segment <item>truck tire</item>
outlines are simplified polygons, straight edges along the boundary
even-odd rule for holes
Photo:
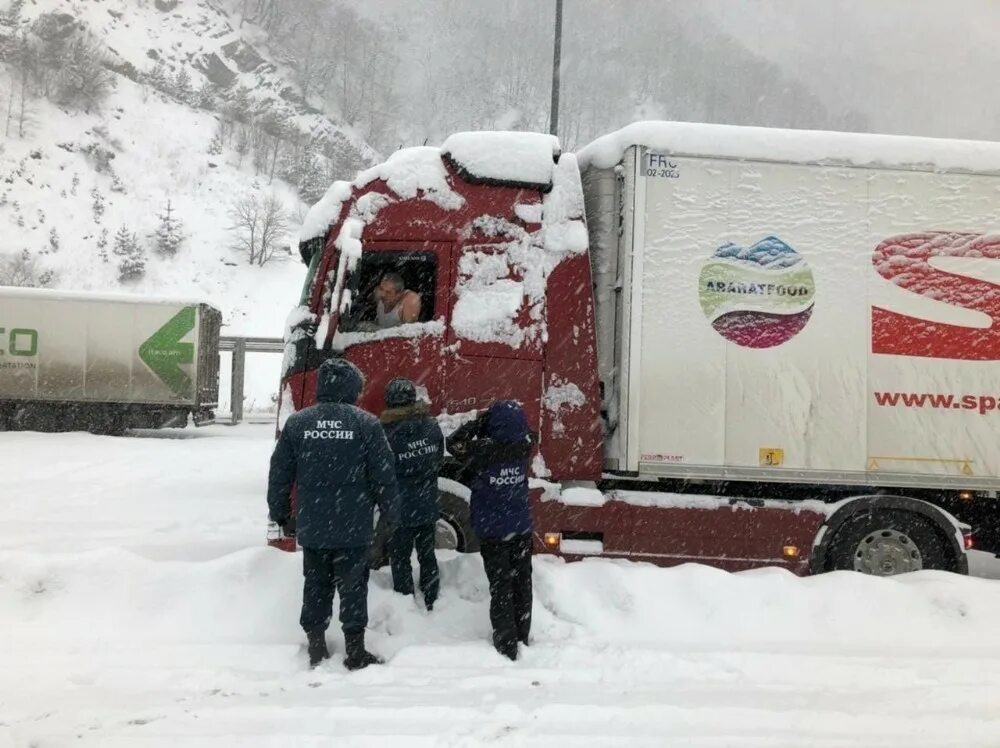
[[[440,516],[438,523],[438,548],[449,547],[454,542],[453,549],[463,553],[474,553],[479,551],[479,541],[472,529],[471,524],[470,504],[464,499],[441,490],[439,494]]]
[[[925,569],[954,571],[956,564],[938,530],[926,519],[912,512],[880,509],[869,512],[860,512],[846,519],[837,530],[828,550],[827,570],[852,570],[878,576],[888,576]]]
[[[440,549],[449,549],[464,553],[479,552],[479,542],[472,529],[468,502],[459,497],[441,490],[439,496],[440,515],[436,527],[436,547]],[[388,553],[388,537],[380,517],[377,516],[373,541],[369,553],[369,568],[376,569],[386,566],[389,562]]]

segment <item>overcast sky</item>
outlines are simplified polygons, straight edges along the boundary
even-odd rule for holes
[[[1000,0],[697,0],[703,12],[709,13],[725,30],[806,83],[830,108],[851,107],[867,114],[873,129],[886,132],[1000,140]]]
[[[692,40],[705,33],[726,33],[803,84],[833,113],[861,112],[873,132],[1000,140],[1000,0],[659,0],[654,4],[632,0],[600,0],[603,18],[593,12],[595,0],[565,0],[564,58],[595,53],[592,42],[575,40],[573,35],[597,25],[604,39],[620,37],[609,25],[609,14],[623,25],[664,40],[666,46],[679,23]],[[433,29],[442,29],[474,4],[481,12],[496,13],[496,20],[526,14],[523,5],[513,0],[478,7],[479,0],[435,0],[438,16],[423,33],[423,38],[441,47],[448,47],[446,30],[438,40]],[[403,27],[416,27],[414,0],[348,0],[354,7],[377,18],[393,13]],[[555,0],[533,0],[531,15],[549,26],[544,5],[555,7]],[[725,82],[719,81],[719,94],[753,96],[750,92],[725,91]],[[667,64],[667,53],[661,58],[651,53],[650,67]],[[712,69],[724,62],[705,60]],[[628,120],[635,116],[633,112],[621,113]],[[403,48],[404,60],[413,50]],[[549,70],[538,70],[542,78]]]

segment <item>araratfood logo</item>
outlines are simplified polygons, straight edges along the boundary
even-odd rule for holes
[[[727,244],[719,248],[702,269],[699,282],[700,301],[704,312],[715,329],[726,339],[741,346],[752,348],[768,348],[784,344],[804,328],[812,313],[815,289],[812,272],[805,260],[790,246],[776,237],[770,236],[748,248]]]

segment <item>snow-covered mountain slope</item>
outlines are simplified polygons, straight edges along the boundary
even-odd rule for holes
[[[29,251],[39,271],[51,270],[53,287],[201,297],[223,309],[227,331],[280,336],[282,320],[296,301],[303,272],[296,256],[288,253],[305,204],[297,187],[271,174],[312,146],[320,182],[333,173],[351,177],[357,165],[370,163],[376,155],[345,128],[301,99],[288,71],[268,56],[265,35],[251,24],[240,24],[238,8],[204,0],[36,0],[9,11],[3,34],[9,40],[30,29],[44,13],[67,33],[90,33],[101,43],[114,84],[107,98],[91,111],[59,105],[37,85],[28,87],[26,125],[19,134],[19,70],[9,57],[3,63],[3,112],[11,105],[0,159],[0,260]],[[278,196],[289,214],[287,237],[272,263],[254,268],[233,247],[231,205],[241,196]],[[115,235],[122,227],[137,235],[147,254],[146,276],[123,284],[119,279],[118,259],[113,253]],[[153,235],[169,202],[186,238],[175,257],[157,257]],[[257,137],[262,153],[274,141],[261,123],[281,119],[283,129],[274,163],[258,163],[251,140]],[[178,95],[175,82],[179,76],[190,80],[188,95]]]

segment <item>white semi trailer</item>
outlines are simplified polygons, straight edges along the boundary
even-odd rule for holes
[[[220,312],[205,303],[150,299],[136,296],[59,292],[46,290],[0,287],[0,429],[26,429],[47,431],[86,430],[102,433],[120,433],[129,428],[156,428],[186,424],[191,416],[196,424],[212,422],[218,399]]]

